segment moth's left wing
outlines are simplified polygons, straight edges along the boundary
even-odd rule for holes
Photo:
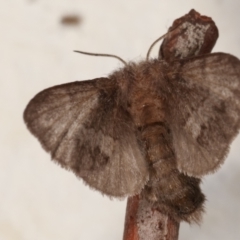
[[[109,196],[122,197],[139,193],[144,186],[148,178],[148,170],[140,144],[137,136],[135,127],[129,113],[125,110],[124,105],[120,100],[118,86],[114,80],[106,78],[93,79],[95,80],[69,83],[57,86],[42,91],[33,98],[28,105],[24,113],[24,119],[28,128],[38,139],[45,150],[51,153],[52,159],[65,168],[73,171],[77,176],[81,178],[91,187]]]
[[[195,176],[201,176],[215,170],[225,159],[232,141],[239,131],[240,125],[240,61],[235,57],[228,54],[220,53],[215,53],[192,58],[180,61],[177,67],[172,71],[174,84],[172,90],[171,111],[169,119],[173,137],[173,143],[177,161],[178,169],[183,172]],[[179,69],[175,73],[175,69]]]

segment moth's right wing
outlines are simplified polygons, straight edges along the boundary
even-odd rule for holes
[[[140,192],[148,179],[148,168],[139,142],[136,133],[135,127],[130,116],[119,99],[119,90],[117,84],[112,79],[104,78],[100,78],[94,80],[70,83],[57,86],[42,91],[33,98],[28,105],[24,113],[24,119],[30,132],[37,137],[46,151],[51,153],[52,159],[65,168],[73,171],[77,176],[81,178],[91,187],[107,195],[117,197],[122,197],[136,194]]]
[[[228,54],[220,53],[215,53],[182,60],[177,63],[181,66],[176,73],[172,72],[171,74],[176,74],[172,81],[175,81],[172,88],[172,100],[169,119],[173,137],[173,144],[179,170],[190,175],[199,177],[215,170],[219,167],[226,157],[230,144],[239,131],[240,125],[240,61],[235,57]]]

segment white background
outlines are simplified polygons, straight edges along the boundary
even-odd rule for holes
[[[99,52],[116,54],[126,60],[136,61],[145,57],[149,46],[157,38],[166,32],[173,20],[185,14],[193,8],[202,14],[212,17],[219,28],[220,36],[214,51],[228,52],[240,57],[240,1],[208,0],[111,0],[31,0],[1,0],[0,8],[0,129],[0,240],[105,240],[122,239],[126,201],[111,200],[86,186],[71,173],[62,169],[50,160],[50,156],[43,151],[38,142],[27,130],[23,122],[22,114],[27,103],[36,93],[45,88],[59,84],[79,80],[84,80],[106,76],[115,69],[123,65],[119,61],[109,58],[91,57],[73,53],[75,49],[93,52]],[[213,175],[204,178],[202,187],[207,197],[206,210],[201,226],[181,224],[179,240],[202,239],[235,240],[240,239],[240,147],[240,138],[238,137],[231,147],[230,153],[225,163],[219,171]],[[77,13],[83,18],[83,22],[77,27],[63,27],[60,23],[61,16],[67,13]],[[156,57],[158,48],[151,54]]]

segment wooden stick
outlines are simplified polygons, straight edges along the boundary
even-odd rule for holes
[[[167,215],[163,214],[159,209],[152,206],[153,205],[138,195],[133,197],[128,198],[125,221],[125,227],[124,231],[123,240],[178,240],[179,223],[172,219]]]

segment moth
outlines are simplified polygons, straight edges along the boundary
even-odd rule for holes
[[[218,169],[226,157],[231,143],[239,131],[240,123],[240,60],[233,56],[225,53],[210,53],[218,36],[217,28],[211,19],[201,15],[193,10],[186,15],[175,21],[165,37],[157,59],[147,59],[137,63],[130,62],[107,77],[84,81],[77,81],[48,88],[37,94],[28,104],[24,113],[24,120],[31,133],[38,138],[43,148],[51,154],[52,159],[66,169],[72,171],[90,187],[110,197],[121,198],[140,194],[153,204],[157,205],[167,214],[178,221],[183,220],[190,222],[199,220],[202,212],[205,198],[200,188],[200,181],[201,177]]]

